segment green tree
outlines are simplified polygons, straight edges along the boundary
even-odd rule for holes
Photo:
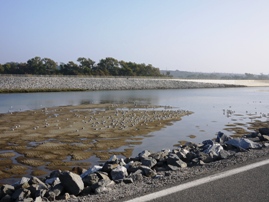
[[[1,63],[0,66],[0,74],[3,74],[5,70],[3,66],[2,65]]]
[[[45,70],[45,74],[49,74],[49,75],[53,74],[57,74],[57,63],[51,59],[49,58],[43,58],[42,61],[42,71],[43,69]]]
[[[41,58],[36,56],[36,57],[33,58],[27,61],[28,67],[29,69],[29,73],[34,74],[46,74],[46,70],[43,64],[43,62]]]
[[[97,67],[107,75],[111,75],[115,76],[119,75],[120,66],[118,60],[115,59],[111,57],[108,57],[104,59],[101,59],[99,63],[98,62]]]
[[[71,61],[70,61],[66,64],[61,64],[60,67],[60,73],[64,74],[65,75],[76,75],[80,74],[79,67],[78,65]]]
[[[76,60],[81,64],[79,66],[81,70],[81,73],[89,75],[93,74],[92,73],[92,71],[94,68],[95,61],[94,61],[89,58],[80,57]]]

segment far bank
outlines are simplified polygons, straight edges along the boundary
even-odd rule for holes
[[[188,80],[178,79],[156,78],[135,78],[131,77],[117,78],[104,78],[82,77],[63,76],[59,77],[55,76],[0,76],[0,92],[36,92],[69,91],[87,91],[110,90],[130,90],[153,89],[180,89],[203,88],[215,88],[236,87],[240,87],[247,86],[239,83],[222,83],[220,79],[219,82],[211,82],[211,80]]]

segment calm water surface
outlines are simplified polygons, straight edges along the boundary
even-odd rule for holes
[[[49,107],[84,104],[89,103],[113,103],[134,102],[143,104],[147,104],[169,106],[194,112],[193,114],[185,117],[180,121],[159,131],[151,133],[149,137],[144,138],[143,143],[134,147],[133,155],[137,155],[137,153],[145,149],[156,151],[166,148],[171,148],[180,140],[185,140],[199,143],[206,139],[212,139],[218,131],[222,131],[226,134],[232,134],[223,130],[228,123],[246,123],[250,121],[250,113],[258,116],[262,113],[265,114],[261,120],[267,120],[269,111],[269,87],[252,87],[250,88],[234,88],[212,89],[188,89],[166,90],[143,90],[109,91],[77,92],[36,93],[0,94],[0,113],[6,113],[10,111],[31,110],[45,107]],[[227,113],[224,113],[227,109],[236,112],[231,117],[227,117]],[[192,139],[188,135],[194,135],[197,137]],[[120,147],[118,150],[125,149]]]

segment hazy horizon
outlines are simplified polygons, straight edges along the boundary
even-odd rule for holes
[[[231,0],[221,1],[205,0],[201,1],[197,0],[170,0],[166,1],[156,0],[146,0],[126,1],[122,0],[108,1],[80,0],[80,1],[65,0],[51,1],[15,0],[11,1],[4,0],[0,2],[0,24],[1,28],[0,45],[0,63],[15,62],[24,62],[36,56],[43,58],[50,58],[59,64],[61,62],[76,61],[78,57],[90,58],[96,62],[103,58],[110,57],[120,60],[149,64],[162,70],[199,72],[236,73],[268,74],[269,60],[267,54],[269,50],[269,29],[268,25],[269,13],[269,1],[263,0],[239,0],[235,1]]]

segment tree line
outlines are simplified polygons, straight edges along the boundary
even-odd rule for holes
[[[25,63],[8,62],[4,64],[0,64],[0,74],[22,74],[45,75],[80,75],[103,76],[163,76],[160,72],[159,68],[154,67],[150,64],[146,65],[145,63],[139,64],[132,62],[119,61],[115,58],[109,57],[102,59],[97,63],[89,58],[79,57],[76,62],[70,61],[67,63],[60,63],[60,66],[53,60],[49,58],[33,57],[35,58],[30,59]]]

